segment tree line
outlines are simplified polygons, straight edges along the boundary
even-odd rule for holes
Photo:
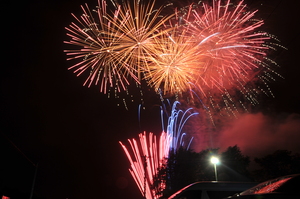
[[[199,181],[215,181],[215,172],[214,167],[210,160],[211,156],[217,156],[220,160],[220,164],[217,165],[217,173],[218,181],[234,181],[249,182],[253,181],[258,182],[262,182],[270,179],[289,174],[300,173],[300,153],[292,154],[292,152],[287,150],[278,150],[270,154],[260,158],[255,157],[252,161],[249,156],[243,155],[239,147],[236,145],[228,147],[224,152],[219,153],[219,149],[207,149],[197,153],[190,149],[188,150],[181,148],[175,151],[171,151],[169,157],[166,161],[166,164],[160,169],[155,177],[155,180],[153,185],[153,189],[158,189],[159,182],[165,182],[166,186],[165,188],[157,191],[163,193],[163,198],[167,197],[187,185]],[[256,165],[256,169],[250,169],[249,167],[253,160]]]

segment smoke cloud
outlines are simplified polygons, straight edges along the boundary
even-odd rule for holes
[[[218,141],[220,149],[223,150],[230,146],[238,145],[242,152],[242,153],[251,157],[258,157],[266,155],[272,153],[277,150],[289,150],[295,152],[300,152],[300,114],[294,114],[286,116],[282,116],[275,118],[258,113],[259,114],[247,114],[243,115],[238,119],[232,123],[230,127],[222,131],[218,137]]]
[[[263,113],[258,113],[254,114],[244,114],[238,117],[238,119],[224,122],[222,129],[217,132],[215,131],[207,131],[202,128],[199,132],[192,134],[195,138],[193,148],[196,152],[208,148],[220,148],[220,151],[224,151],[230,146],[237,145],[241,150],[243,154],[252,157],[261,157],[272,153],[277,150],[288,150],[294,153],[300,153],[300,115],[296,114],[284,115],[286,114],[279,115],[275,117],[262,114]]]

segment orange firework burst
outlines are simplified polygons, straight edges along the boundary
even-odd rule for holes
[[[191,41],[191,38],[186,35],[186,31],[178,31],[176,28],[154,39],[155,44],[152,52],[147,55],[146,59],[148,64],[145,73],[145,77],[149,84],[157,90],[162,89],[164,95],[169,94],[181,93],[190,90],[197,79],[199,74],[199,67],[201,67],[199,56],[199,52],[195,43]]]
[[[145,60],[144,58],[146,54],[149,54],[154,45],[153,40],[161,34],[160,30],[164,24],[172,15],[166,17],[162,17],[159,15],[162,8],[156,9],[154,7],[156,2],[154,1],[148,4],[144,4],[144,3],[138,0],[134,0],[132,4],[128,2],[123,4],[118,11],[118,16],[109,19],[114,24],[116,28],[114,31],[118,33],[119,37],[118,41],[116,42],[118,54],[118,56],[114,58],[121,64],[125,64],[131,67],[133,71],[137,74],[139,81],[141,78],[141,72],[145,64]]]
[[[175,16],[170,20],[168,24],[172,29],[164,32],[161,36],[154,38],[153,43],[153,51],[146,56],[147,64],[147,69],[145,72],[145,77],[149,84],[157,90],[162,89],[164,94],[170,94],[172,95],[189,91],[193,88],[197,93],[207,97],[217,94],[220,95],[228,95],[228,90],[233,89],[237,89],[253,103],[255,102],[253,92],[257,92],[245,86],[260,79],[264,82],[271,77],[271,73],[279,75],[270,68],[274,62],[268,62],[266,56],[268,51],[274,47],[267,44],[272,38],[265,32],[257,31],[263,25],[263,21],[254,19],[254,15],[257,11],[248,11],[246,5],[241,1],[236,5],[231,4],[229,0],[224,4],[219,0],[213,1],[212,5],[205,3],[198,5],[193,4],[175,12]]]
[[[75,60],[81,59],[81,61],[68,69],[75,69],[74,73],[78,76],[87,71],[90,72],[84,84],[89,86],[93,83],[98,84],[99,80],[101,82],[100,91],[106,93],[108,87],[116,87],[117,89],[124,88],[126,84],[128,84],[127,76],[126,72],[131,72],[126,65],[119,65],[113,61],[114,54],[117,54],[114,50],[114,41],[118,39],[118,35],[113,32],[112,24],[107,19],[108,14],[106,10],[107,6],[106,2],[102,1],[97,8],[97,10],[93,10],[97,15],[95,19],[92,13],[86,3],[85,7],[81,6],[84,14],[79,18],[72,14],[79,24],[72,23],[69,28],[65,28],[70,33],[66,34],[71,37],[71,41],[66,41],[65,43],[80,47],[77,49],[64,51],[71,57],[67,60],[77,59]]]
[[[189,91],[193,89],[192,93],[199,97],[201,102],[209,112],[214,108],[219,112],[225,107],[226,114],[235,114],[241,106],[245,109],[244,102],[247,101],[254,105],[258,103],[257,97],[259,93],[263,93],[273,96],[273,95],[267,83],[274,80],[274,76],[281,76],[272,69],[278,65],[267,57],[269,51],[280,45],[271,42],[274,37],[266,32],[260,31],[263,21],[253,18],[257,11],[250,11],[242,0],[236,5],[232,4],[230,0],[225,2],[218,0],[211,3],[192,4],[189,6],[176,10],[175,15],[168,25],[175,29],[163,37],[159,37],[155,40],[158,45],[157,50],[151,61],[148,61],[148,69],[146,77],[150,85],[157,89],[161,87],[165,94],[171,94]],[[263,84],[259,87],[254,84],[258,82]],[[236,101],[236,94],[240,99]]]
[[[143,65],[144,61],[142,59],[147,50],[152,44],[150,40],[156,36],[156,30],[160,28],[167,19],[159,16],[161,9],[154,9],[154,2],[146,4],[138,0],[134,0],[133,4],[128,2],[121,5],[113,1],[114,11],[110,13],[107,12],[107,3],[105,0],[99,1],[97,9],[91,11],[88,6],[82,7],[84,14],[79,18],[73,15],[79,24],[72,23],[67,30],[71,40],[64,42],[80,48],[65,51],[69,57],[68,60],[77,59],[82,60],[68,69],[74,69],[78,76],[89,70],[89,74],[84,84],[89,86],[100,83],[100,91],[106,93],[108,89],[113,88],[118,92],[126,89],[126,85],[130,84],[129,77],[135,82],[140,83],[140,69]]]

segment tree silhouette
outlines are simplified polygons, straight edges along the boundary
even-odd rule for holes
[[[287,150],[278,150],[273,153],[274,154],[267,155],[261,158],[255,158],[254,160],[261,168],[256,170],[253,172],[256,180],[259,181],[263,181],[281,176],[290,174],[299,173],[300,173],[300,155],[298,154],[292,155],[292,152]]]
[[[250,173],[248,169],[250,162],[250,157],[248,156],[244,156],[241,152],[241,151],[237,145],[236,145],[232,147],[228,147],[227,150],[222,153],[220,157],[221,157],[221,163],[219,167],[219,180],[228,181],[251,181],[250,177]]]
[[[158,183],[160,179],[161,180],[165,180],[166,184],[166,188],[163,192],[163,198],[167,197],[182,188],[188,185],[197,181],[210,181],[215,179],[214,174],[214,170],[210,162],[210,157],[218,153],[218,149],[210,149],[204,150],[198,153],[194,152],[192,149],[187,150],[181,147],[176,151],[171,151],[168,158],[167,165],[160,170],[155,178]]]
[[[185,186],[198,180],[199,166],[199,154],[191,150],[192,149],[187,150],[181,147],[176,152],[174,151],[171,152],[168,160],[167,167],[167,177],[166,182],[167,188],[171,189],[172,190],[177,190]]]
[[[250,172],[248,168],[250,164],[250,157],[243,155],[241,151],[237,145],[228,147],[223,153],[219,154],[219,149],[209,149],[203,150],[197,153],[190,149],[179,148],[177,151],[171,151],[167,160],[167,162],[158,172],[155,178],[153,189],[157,189],[161,181],[165,181],[166,185],[165,190],[157,190],[164,193],[162,198],[166,198],[177,191],[190,184],[199,181],[214,181],[215,177],[214,168],[209,159],[213,156],[218,156],[221,163],[217,166],[218,174],[218,181],[248,181],[255,181],[260,182],[285,175],[296,173],[300,173],[300,154],[292,155],[290,151],[284,150],[279,150],[262,158],[254,158],[255,161],[261,168],[257,170]]]

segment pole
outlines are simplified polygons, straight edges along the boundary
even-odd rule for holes
[[[34,190],[35,182],[38,168],[38,162],[35,166],[35,171],[33,180],[31,190],[30,199],[32,199]]]
[[[217,172],[216,164],[214,164],[215,176],[216,181],[218,181]]]

